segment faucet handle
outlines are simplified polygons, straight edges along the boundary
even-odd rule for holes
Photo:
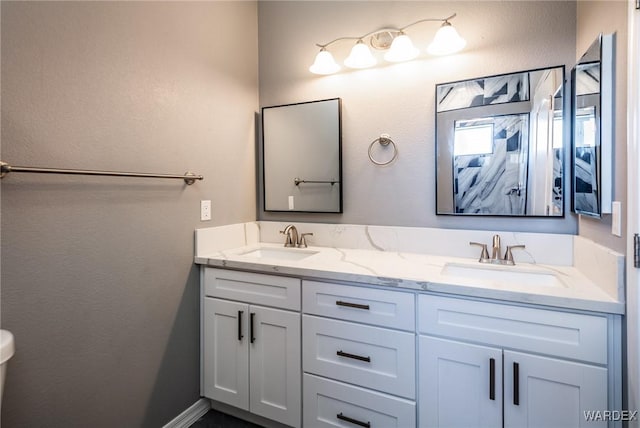
[[[313,233],[302,233],[299,238],[299,242],[297,243],[297,247],[302,248],[307,248],[306,236],[313,236]]]
[[[489,261],[489,256],[487,248],[487,245],[482,243],[476,242],[469,242],[470,245],[474,245],[479,246],[482,248],[481,253],[479,260],[480,263],[488,263]]]
[[[507,247],[503,261],[504,260],[507,264],[511,265],[515,265],[512,252],[513,249],[522,249],[526,248],[525,245],[514,245],[512,246],[507,246]]]

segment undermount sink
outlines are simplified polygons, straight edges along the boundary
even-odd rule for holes
[[[240,256],[261,259],[263,259],[297,261],[304,259],[318,253],[318,251],[294,248],[280,247],[262,247],[250,250],[246,252],[239,254]]]
[[[555,272],[541,268],[529,268],[525,267],[485,264],[472,265],[459,263],[446,263],[441,273],[446,276],[469,279],[488,280],[515,285],[540,286],[549,287],[567,287],[558,277]]]

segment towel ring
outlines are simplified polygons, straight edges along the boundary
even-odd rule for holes
[[[368,156],[372,163],[382,166],[387,165],[393,162],[397,158],[398,152],[396,145],[392,139],[390,139],[388,134],[381,134],[379,138],[373,140],[369,147],[368,152]],[[391,159],[385,162],[381,162],[374,159],[372,155],[372,150],[375,143],[378,143],[383,146],[387,146],[391,143],[393,150],[393,155]]]

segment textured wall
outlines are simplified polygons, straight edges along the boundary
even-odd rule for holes
[[[580,0],[577,4],[576,60],[580,58],[600,33],[610,33],[617,32],[615,75],[616,81],[614,115],[615,119],[614,166],[614,185],[613,200],[621,201],[623,214],[622,223],[622,237],[617,237],[611,234],[611,215],[606,215],[601,219],[594,219],[580,215],[579,228],[579,234],[618,251],[622,253],[626,251],[627,169],[627,56],[627,2],[622,0],[608,1],[590,1]]]
[[[204,175],[206,180],[189,187],[180,181],[116,178],[93,178],[14,174],[2,180],[1,240],[2,244],[1,325],[15,334],[18,349],[10,364],[2,410],[2,427],[159,427],[176,416],[199,398],[199,275],[193,263],[193,229],[255,219],[255,112],[258,106],[257,3],[251,2],[1,2],[2,13],[2,159],[18,165],[171,173],[181,174],[188,169]],[[213,222],[199,222],[199,200],[212,199]]]
[[[260,104],[265,106],[336,97],[342,97],[344,192],[344,215],[305,215],[264,213],[259,206],[259,218],[267,220],[316,221],[368,224],[533,231],[576,233],[577,219],[570,215],[563,219],[466,218],[435,215],[435,110],[435,84],[457,80],[557,65],[567,65],[566,77],[575,61],[575,3],[570,1],[550,2],[528,1],[475,1],[445,2],[435,1],[351,2],[309,1],[299,2],[259,2]],[[422,18],[445,17],[455,12],[459,14],[452,22],[468,43],[467,48],[458,55],[446,57],[429,57],[425,54],[422,60],[357,71],[347,71],[324,77],[314,75],[307,71],[318,50],[313,44],[326,42],[338,37],[360,35],[385,26],[402,26]],[[374,166],[367,157],[368,145],[382,133],[389,133],[398,146],[399,156],[395,163],[386,167]],[[406,32],[424,49],[438,27],[435,23],[415,26]],[[347,43],[336,44],[335,57],[342,62],[353,44]]]

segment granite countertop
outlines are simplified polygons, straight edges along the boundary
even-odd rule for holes
[[[623,314],[625,305],[574,267],[527,263],[519,263],[515,266],[488,265],[479,263],[477,259],[432,255],[416,253],[311,246],[305,249],[286,249],[286,256],[295,257],[303,253],[310,254],[299,260],[286,260],[280,257],[244,255],[260,248],[275,251],[285,250],[282,244],[261,243],[197,255],[194,262],[207,266],[248,270],[262,273],[290,275],[319,280],[342,281],[415,290],[494,299],[498,300],[604,313]],[[503,270],[504,280],[495,280],[496,270]]]

